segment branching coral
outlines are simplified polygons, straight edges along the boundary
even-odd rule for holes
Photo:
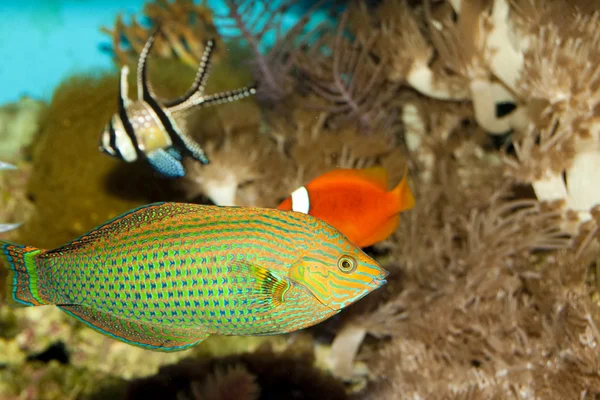
[[[388,80],[406,85],[431,98],[459,104],[468,104],[472,111],[474,120],[485,132],[498,135],[511,133],[510,143],[516,152],[503,158],[507,173],[520,183],[532,185],[538,199],[545,201],[562,200],[564,216],[571,220],[563,225],[575,234],[579,223],[590,218],[589,209],[600,202],[600,195],[591,187],[597,187],[593,173],[600,165],[597,122],[598,43],[600,34],[598,29],[599,5],[586,1],[571,2],[559,1],[550,3],[533,0],[492,0],[437,2],[425,2],[423,6],[409,6],[406,1],[386,0],[369,15],[365,5],[355,6],[351,14],[356,32],[364,37],[375,33],[381,38],[371,49],[381,59],[388,58],[390,66],[382,70]],[[417,102],[402,108],[404,125],[415,125],[414,108]],[[516,108],[506,115],[499,115],[498,106],[507,103],[513,104]],[[407,143],[415,148],[420,145],[412,136]],[[402,97],[402,87],[397,94]]]
[[[203,3],[195,5],[193,0],[158,0],[160,1],[147,3],[144,8],[144,14],[151,22],[153,26],[160,26],[166,39],[162,37],[158,37],[154,46],[154,53],[164,58],[176,57],[186,64],[196,70],[203,53],[205,40],[218,37],[213,22],[212,15],[209,8]],[[113,29],[103,27],[102,31],[112,37],[112,46],[119,65],[126,65],[136,61],[149,36],[151,28],[146,28],[133,17],[129,26],[125,24],[121,16],[119,16]],[[124,37],[129,48],[124,47],[123,39]]]
[[[243,38],[254,58],[255,74],[271,104],[267,107],[224,109],[191,116],[186,125],[191,135],[202,137],[214,163],[204,168],[189,164],[190,173],[181,186],[190,199],[203,195],[220,204],[272,206],[294,189],[330,169],[385,165],[397,183],[407,161],[417,206],[403,214],[398,230],[387,240],[368,250],[391,272],[387,286],[307,333],[323,340],[328,350],[325,366],[336,377],[356,379],[355,361],[368,362],[369,386],[357,398],[588,398],[600,394],[599,352],[600,338],[600,201],[596,173],[600,168],[600,133],[598,125],[600,74],[600,11],[593,1],[489,0],[408,1],[354,2],[333,28],[323,24],[312,30],[307,16],[286,32],[281,13],[290,9],[287,1],[279,6],[259,1],[229,0],[229,13],[221,17],[236,31],[230,38]],[[237,378],[244,382],[245,396],[273,396],[289,396],[290,390],[309,390],[297,382],[332,384],[318,393],[344,398],[342,387],[310,372],[297,374],[297,368],[310,370],[315,362],[265,352],[217,360],[191,361],[161,371],[159,379],[134,382],[129,397],[143,396],[146,392],[183,397],[228,396],[220,391]],[[164,55],[175,54],[185,61],[194,51],[176,49],[190,39],[183,33],[200,28],[186,20],[191,2],[159,3],[151,19],[170,18],[185,27],[165,47]],[[128,32],[121,24],[117,33],[128,37],[133,49],[148,35],[135,22]],[[66,130],[77,118],[66,114],[56,124]],[[515,109],[502,117],[497,108],[509,102]],[[276,38],[274,46],[265,45],[270,35]],[[201,25],[212,27],[208,16]],[[6,342],[7,352],[16,350]],[[278,105],[285,99],[285,112]]]
[[[225,37],[229,39],[241,40],[247,45],[253,56],[252,64],[255,78],[258,83],[258,96],[267,103],[274,104],[291,94],[295,88],[295,82],[291,74],[294,66],[295,54],[295,49],[314,40],[314,36],[318,36],[318,27],[312,27],[309,21],[313,14],[325,1],[316,2],[292,27],[285,27],[285,13],[297,2],[293,0],[286,0],[279,2],[263,0],[226,0],[228,11],[221,15],[217,15],[216,19],[224,32]]]
[[[192,160],[187,164],[189,171],[182,183],[182,187],[187,194],[190,200],[199,195],[205,195],[216,205],[275,206],[278,199],[288,194],[282,186],[276,184],[278,176],[289,167],[289,163],[277,150],[274,143],[264,134],[258,134],[251,128],[245,132],[228,132],[222,141],[210,141],[206,146],[207,151],[211,154],[211,163],[206,166]]]
[[[357,37],[349,40],[346,25],[349,13],[345,12],[341,15],[335,35],[325,34],[305,52],[299,52],[297,56],[297,65],[299,77],[321,101],[322,105],[317,103],[313,106],[327,111],[331,119],[337,116],[337,126],[340,122],[357,121],[362,128],[370,129],[375,127],[381,119],[385,119],[386,115],[382,110],[389,111],[383,107],[386,103],[390,102],[396,91],[396,86],[387,81],[383,73],[386,63],[386,57],[376,60],[371,53],[371,49],[379,39],[379,34],[373,32],[367,37]]]
[[[542,200],[562,200],[564,209],[576,212],[575,219],[569,228],[575,232],[578,220],[589,220],[591,208],[600,203],[600,198],[595,171],[600,167],[599,91],[600,83],[600,52],[598,48],[600,43],[599,12],[586,17],[577,12],[559,26],[549,23],[539,28],[538,35],[531,37],[518,87],[519,93],[530,100],[528,109],[532,122],[528,129],[515,135],[514,143],[517,159],[506,158],[509,171],[522,181],[532,184],[538,198]]]
[[[260,390],[260,398],[269,399],[279,399],[290,397],[308,399],[325,398],[333,400],[342,400],[347,398],[342,385],[330,377],[313,367],[314,357],[304,346],[293,346],[283,352],[277,352],[267,345],[253,352],[219,358],[201,358],[184,360],[177,364],[162,368],[157,376],[130,382],[126,398],[131,400],[148,398],[149,396],[161,398],[174,398],[178,393],[180,398],[191,398],[190,384],[196,386],[203,396],[196,398],[219,400],[257,398]]]
[[[196,400],[256,400],[259,398],[260,388],[256,382],[256,377],[248,372],[246,368],[242,365],[232,365],[223,370],[217,367],[213,374],[206,377],[204,381],[195,381],[191,383],[190,388],[191,396],[186,396],[180,392],[176,397],[180,400],[185,400],[189,399]]]

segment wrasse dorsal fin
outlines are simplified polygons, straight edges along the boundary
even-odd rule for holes
[[[230,274],[243,276],[248,279],[252,289],[250,293],[246,297],[252,302],[258,305],[271,304],[274,306],[279,306],[285,302],[285,295],[290,288],[289,281],[261,266],[247,261],[234,261],[228,265]]]
[[[45,251],[41,257],[50,256],[57,253],[76,250],[111,235],[129,228],[139,228],[176,215],[180,215],[185,212],[193,212],[193,208],[183,211],[180,204],[174,203],[164,203],[160,202],[141,206],[128,211],[108,221],[76,239],[62,246],[52,250]],[[147,217],[152,215],[152,218]]]
[[[59,308],[99,332],[132,345],[156,351],[173,352],[191,348],[207,338],[210,334],[194,329],[177,327],[170,324],[164,325],[154,324],[144,321],[129,320],[104,311],[80,305],[59,305]]]
[[[211,58],[217,42],[213,39],[211,39],[206,42],[204,51],[193,83],[190,89],[182,96],[176,99],[164,102],[164,105],[172,111],[176,111],[185,109],[190,107],[187,104],[188,100],[194,96],[200,96],[204,93],[204,89],[210,72]]]
[[[153,46],[156,39],[157,34],[161,32],[159,27],[157,27],[154,32],[152,32],[147,41],[141,53],[138,60],[137,71],[137,80],[138,96],[138,100],[148,101],[149,99],[153,99],[148,79],[148,72],[147,70],[148,66],[147,61],[151,50]]]

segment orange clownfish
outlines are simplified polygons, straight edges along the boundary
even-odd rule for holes
[[[400,183],[389,192],[387,188],[387,170],[379,166],[366,169],[336,169],[319,176],[306,185],[297,189],[276,208],[283,210],[290,210],[315,216],[341,231],[350,241],[360,247],[366,247],[385,239],[395,231],[399,222],[399,213],[414,207],[415,200],[408,184],[406,174]]]

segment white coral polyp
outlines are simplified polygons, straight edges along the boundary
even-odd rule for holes
[[[567,207],[572,210],[577,211],[584,220],[591,218],[590,211],[595,206],[600,204],[600,138],[596,137],[595,139],[590,139],[578,140],[577,153],[572,165],[566,174],[569,196]]]
[[[570,167],[562,174],[550,174],[543,178],[532,183],[536,196],[541,201],[549,201],[564,200],[563,207],[564,211],[576,212],[579,221],[571,221],[565,228],[575,234],[580,223],[591,219],[591,209],[600,204],[600,139],[596,133],[595,138],[585,139],[579,139],[576,148],[576,154]]]

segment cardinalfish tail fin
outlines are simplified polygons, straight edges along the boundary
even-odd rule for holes
[[[42,250],[34,247],[17,245],[0,241],[0,264],[8,270],[7,284],[8,288],[7,293],[8,304],[15,307],[34,306],[49,304],[41,298],[39,291],[38,266],[37,256]]]
[[[412,208],[415,204],[415,199],[408,183],[408,168],[406,168],[404,176],[400,183],[392,190],[394,197],[397,201],[398,208],[397,212],[401,212]]]

